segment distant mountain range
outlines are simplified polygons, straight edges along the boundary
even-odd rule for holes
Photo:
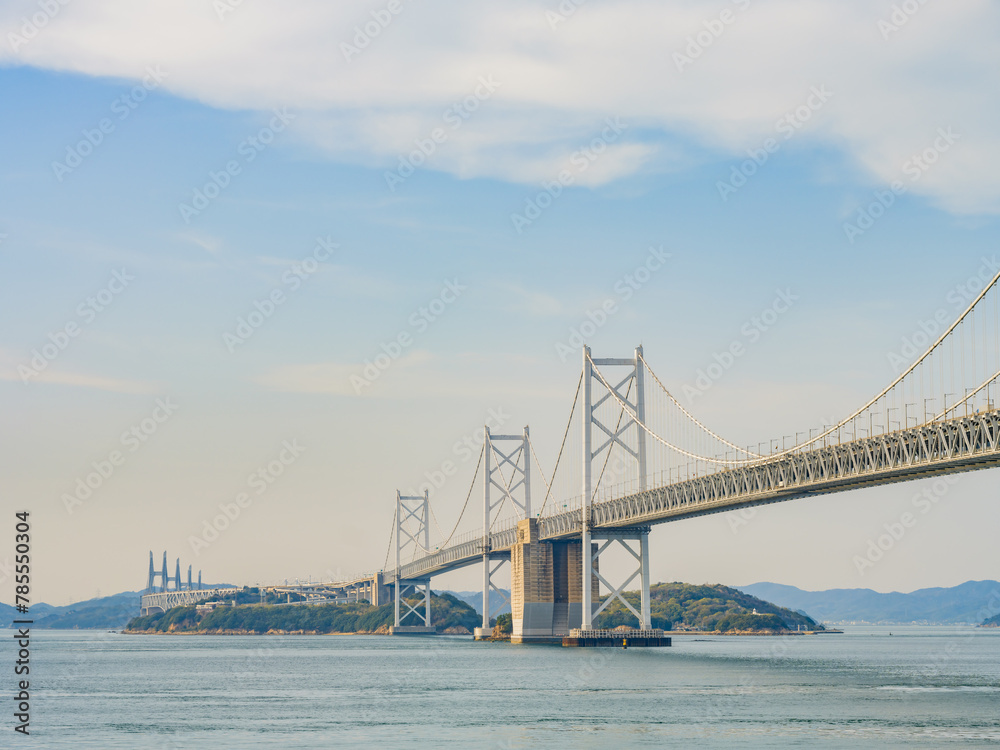
[[[481,615],[482,613],[482,604],[483,596],[482,591],[448,591],[448,593],[454,596],[472,607]],[[509,603],[510,595],[510,591],[505,589],[500,589],[509,601],[502,606],[498,606],[503,601],[495,592],[491,592],[490,602],[492,611],[491,616],[495,618],[499,614],[511,613],[511,608]]]
[[[843,623],[858,622],[894,624],[918,623],[939,624],[979,623],[997,613],[997,603],[1000,599],[1000,582],[988,580],[984,581],[969,581],[954,587],[921,589],[910,593],[881,593],[868,589],[835,589],[823,591],[805,591],[795,587],[767,582],[737,587],[741,591],[790,609],[805,612],[818,621],[829,623]]]
[[[130,619],[138,614],[141,592],[123,592],[115,595],[87,600],[64,606],[55,606],[43,603],[32,604],[27,617],[33,620],[33,628],[46,628],[69,629],[75,628],[116,629],[124,626]],[[8,626],[12,620],[25,617],[18,614],[13,606],[0,603],[0,626]]]
[[[110,596],[100,597],[63,606],[55,606],[44,603],[31,603],[28,617],[33,620],[33,628],[75,629],[120,629],[132,618],[139,614],[141,591],[119,593]],[[13,620],[22,618],[13,606],[0,603],[0,627],[7,627]],[[227,586],[231,584],[211,584],[211,587],[222,585]]]

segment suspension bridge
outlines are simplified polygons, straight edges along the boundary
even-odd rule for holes
[[[602,358],[583,347],[580,375],[554,466],[547,473],[539,461],[527,426],[520,434],[497,434],[484,427],[482,449],[466,499],[452,530],[446,535],[434,517],[430,496],[398,494],[384,570],[347,581],[309,586],[311,596],[360,594],[376,604],[395,602],[395,634],[432,632],[430,596],[432,577],[471,565],[482,565],[482,634],[490,632],[491,591],[503,605],[505,599],[497,583],[502,567],[509,567],[514,642],[551,641],[593,633],[593,619],[615,600],[633,613],[641,631],[652,632],[649,585],[649,532],[653,525],[725,511],[1000,465],[1000,414],[994,405],[1000,372],[1000,272],[926,351],[869,401],[837,423],[810,428],[788,448],[781,440],[744,447],[728,440],[701,422],[673,396],[650,366],[640,346],[628,357]],[[633,571],[614,582],[601,572],[599,560],[613,548],[635,562]],[[482,529],[457,535],[467,513],[482,509]],[[637,583],[641,593],[638,610],[622,593]],[[432,522],[438,538],[431,542]],[[609,595],[599,604],[602,588]]]

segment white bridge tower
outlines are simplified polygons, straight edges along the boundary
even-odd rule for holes
[[[429,530],[430,513],[428,491],[425,490],[423,495],[413,496],[404,496],[397,490],[396,526],[395,530],[396,544],[396,574],[394,598],[395,609],[393,633],[427,633],[434,632],[431,622],[430,593],[430,577],[403,579],[401,565],[404,551],[410,551],[412,556],[430,553]],[[411,590],[416,597],[423,593],[423,608],[419,601],[415,606],[410,604],[405,597]],[[420,621],[420,625],[411,624],[402,626],[401,621],[412,614]],[[402,607],[407,609],[401,613]]]
[[[651,630],[649,576],[648,527],[592,530],[591,525],[591,506],[596,489],[593,485],[593,466],[617,445],[637,463],[638,491],[646,490],[647,474],[645,417],[644,368],[641,346],[636,348],[633,358],[592,358],[590,348],[585,346],[583,350],[583,423],[582,583],[582,630],[590,630],[595,616],[617,599],[638,618],[643,630]],[[616,542],[625,548],[638,564],[635,571],[617,588],[596,570],[594,565],[599,556]],[[597,409],[610,398],[623,405],[618,424],[605,424],[597,415]],[[641,612],[637,611],[621,594],[637,577],[641,578]],[[596,612],[592,600],[592,581],[595,576],[612,593]],[[600,368],[616,369],[616,377],[606,378]],[[603,395],[594,400],[594,381]],[[592,547],[592,539],[604,542],[595,551]],[[595,432],[601,443],[594,449]]]
[[[504,504],[509,501],[519,520],[531,518],[530,470],[531,448],[529,442],[529,428],[525,426],[522,435],[491,434],[488,425],[484,429],[484,491],[482,553],[483,557],[483,591],[482,628],[476,630],[476,637],[489,636],[492,612],[511,602],[492,581],[493,577],[505,563],[510,562],[510,550],[500,552],[491,550],[490,533],[495,520]],[[490,603],[491,591],[495,591],[502,601],[492,608]]]

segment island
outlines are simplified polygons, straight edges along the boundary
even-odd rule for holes
[[[650,587],[651,626],[668,631],[737,634],[777,635],[801,632],[824,632],[824,627],[804,613],[784,608],[732,588],[717,584],[694,585],[685,583],[657,583]],[[635,616],[619,601],[614,601],[594,621],[594,628],[606,629],[635,624]],[[623,593],[626,600],[638,610],[640,605],[640,591]]]
[[[198,605],[176,607],[164,612],[133,618],[122,633],[256,634],[387,634],[395,618],[394,602],[375,607],[365,601],[339,604],[267,603],[259,605],[260,589],[246,587],[235,599],[235,606],[227,606],[231,602],[219,603],[203,602]],[[469,605],[449,593],[431,593],[431,619],[439,632],[449,634],[471,634],[473,628],[481,625],[481,616]],[[414,598],[411,602],[415,607],[419,601]]]
[[[122,632],[132,634],[387,634],[394,621],[394,603],[375,607],[365,602],[309,605],[283,602],[256,588],[246,587],[227,602],[203,602],[197,605],[176,607],[165,612],[133,618]],[[652,627],[675,632],[768,635],[824,632],[824,627],[805,614],[786,609],[722,585],[695,585],[675,582],[654,584],[649,591]],[[481,616],[473,607],[447,592],[431,593],[431,619],[439,633],[466,635],[481,624]],[[638,626],[637,618],[617,599],[595,618],[593,627],[603,629]],[[511,614],[502,614],[494,622],[494,639],[506,639],[511,631]],[[640,608],[639,591],[624,592],[625,599],[636,608]]]

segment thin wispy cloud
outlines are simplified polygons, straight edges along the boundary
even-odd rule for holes
[[[541,291],[529,289],[520,284],[510,283],[498,283],[496,286],[500,297],[510,299],[506,309],[511,312],[517,312],[533,317],[545,317],[556,316],[564,313],[565,309],[563,305],[556,297]]]
[[[774,133],[776,122],[798,107],[814,86],[826,86],[837,98],[797,130],[799,141],[839,150],[863,180],[882,185],[899,179],[907,161],[931,146],[938,128],[954,128],[961,145],[911,187],[956,214],[1000,211],[1000,136],[994,126],[999,114],[996,99],[982,94],[1000,88],[1000,49],[994,43],[1000,24],[1000,8],[983,0],[956,0],[946,5],[928,4],[893,33],[884,30],[894,4],[856,0],[761,0],[733,5],[734,18],[709,45],[697,41],[718,13],[704,5],[645,2],[588,3],[554,23],[551,4],[520,1],[473,9],[452,0],[429,9],[410,4],[357,55],[344,52],[375,6],[301,2],[294,13],[277,1],[241,5],[221,21],[207,3],[153,1],[138,9],[123,0],[96,5],[67,5],[39,36],[16,50],[4,46],[0,61],[95,76],[140,77],[148,65],[161,65],[169,74],[162,86],[173,94],[221,108],[259,110],[288,106],[298,114],[293,129],[298,138],[336,159],[388,168],[441,128],[447,138],[426,160],[426,167],[465,177],[488,177],[528,184],[554,178],[563,163],[600,136],[607,117],[618,117],[629,129],[582,173],[575,184],[597,186],[639,173],[676,167],[657,156],[662,145],[680,140],[727,155],[740,155]],[[457,120],[447,120],[449,110],[468,101],[485,75],[499,83],[496,91]],[[0,35],[17,34],[23,13],[32,3],[11,3],[0,20]]]
[[[154,383],[116,378],[86,373],[48,369],[31,377],[26,387],[61,386],[86,389],[93,389],[123,394],[157,394],[161,389]],[[23,383],[24,379],[15,371],[3,369],[0,372],[0,380]]]

